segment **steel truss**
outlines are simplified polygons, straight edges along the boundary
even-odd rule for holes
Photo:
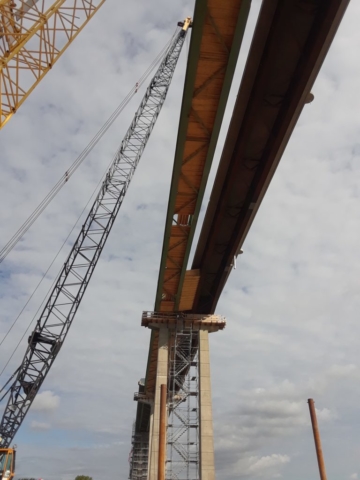
[[[171,339],[171,344],[169,352],[168,397],[168,408],[167,449],[167,461],[166,480],[199,480],[199,393],[198,344],[198,330],[193,330],[192,325],[186,326],[179,322]]]
[[[59,58],[93,16],[106,0],[20,0],[16,3],[12,0],[0,0],[0,129],[4,126]]]
[[[165,99],[186,35],[186,30],[182,29],[177,35],[165,55],[163,60],[151,82],[107,174],[96,199],[76,241],[63,267],[33,332],[29,338],[29,344],[22,363],[17,371],[16,378],[9,388],[10,393],[0,426],[1,446],[9,446],[62,346],[112,227],[125,195]]]

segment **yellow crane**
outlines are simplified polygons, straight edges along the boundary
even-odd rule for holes
[[[15,474],[15,464],[16,450],[15,446],[12,448],[0,448],[0,480],[12,480]]]
[[[106,0],[17,0],[0,0],[0,129],[4,126],[37,85],[83,28]]]

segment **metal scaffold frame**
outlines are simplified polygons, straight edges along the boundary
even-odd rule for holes
[[[192,324],[188,325],[179,322],[171,338],[169,354],[168,395],[168,417],[167,440],[167,459],[166,480],[199,480],[199,458],[200,454],[199,443],[199,371],[198,354],[199,332],[194,330]]]
[[[132,448],[129,460],[130,465],[130,469],[129,480],[146,480],[147,476],[148,465],[149,445],[149,436],[148,432],[136,432],[135,421],[133,427],[132,444]]]

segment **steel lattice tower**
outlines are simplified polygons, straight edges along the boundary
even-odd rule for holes
[[[27,349],[22,363],[8,383],[15,377],[8,390],[9,395],[0,426],[1,447],[8,447],[12,441],[63,344],[113,225],[133,176],[165,100],[185,38],[191,19],[187,19],[167,51],[144,96],[132,122],[120,146],[106,175],[99,192],[51,292],[34,330],[29,337]]]

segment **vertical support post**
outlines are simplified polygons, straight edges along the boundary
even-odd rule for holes
[[[167,385],[162,383],[160,391],[160,411],[159,434],[159,444],[158,467],[158,480],[165,480],[165,471],[166,449],[166,414],[167,392]]]
[[[315,444],[316,452],[321,480],[327,480],[325,465],[321,443],[320,434],[318,426],[315,408],[314,401],[313,399],[308,399],[310,414],[312,425],[313,433]]]
[[[154,411],[154,402],[152,402],[151,405],[150,419],[149,426],[149,443],[148,456],[148,460],[147,479],[150,479],[151,456],[152,448],[152,437],[153,431]]]
[[[200,329],[199,334],[199,392],[200,424],[200,480],[215,480],[215,469],[214,454],[213,433],[212,410],[210,367],[209,342],[208,337],[209,332],[204,329]]]
[[[159,330],[157,363],[156,382],[154,400],[154,405],[152,421],[152,427],[150,433],[151,438],[150,441],[150,448],[149,457],[150,461],[149,474],[149,480],[158,480],[159,450],[160,422],[160,407],[161,385],[165,385],[167,389],[168,365],[168,351],[169,331],[167,327],[161,326]]]

